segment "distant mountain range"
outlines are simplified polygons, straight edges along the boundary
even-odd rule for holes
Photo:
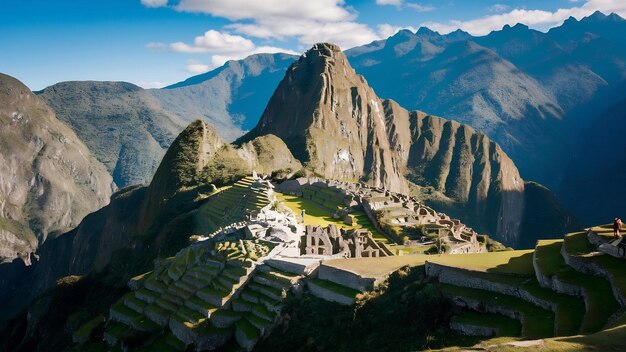
[[[192,77],[184,81],[162,89],[145,90],[127,82],[62,82],[46,88],[37,93],[53,108],[59,118],[72,127],[109,171],[118,187],[149,183],[165,152],[176,136],[188,124],[197,119],[202,119],[214,126],[219,134],[228,141],[232,141],[254,126],[273,91],[295,56],[283,54],[258,54],[239,61],[230,61],[222,67],[208,73]]]
[[[345,51],[346,56],[358,73],[363,75],[379,96],[392,99],[408,109],[417,109],[464,123],[487,135],[501,146],[514,161],[524,178],[537,180],[555,190],[573,208],[584,199],[573,196],[570,165],[583,165],[582,156],[591,148],[579,142],[579,137],[592,128],[603,113],[626,97],[626,21],[615,14],[607,15],[598,12],[579,21],[571,17],[560,26],[543,33],[520,24],[509,26],[479,38],[459,30],[443,36],[424,27],[414,33],[404,29],[390,38]],[[130,136],[121,136],[111,151],[94,153],[106,165],[120,187],[150,180],[161,155],[174,135],[171,131],[180,131],[186,123],[200,117],[215,126],[218,133],[227,141],[233,140],[255,126],[262,113],[262,108],[270,97],[287,68],[297,57],[284,54],[257,54],[242,60],[232,61],[213,71],[193,77],[165,88],[133,93],[145,100],[150,96],[137,118],[152,122],[152,130],[169,131],[148,146],[134,147]],[[86,124],[93,122],[92,132],[98,117],[106,115],[104,106],[114,105],[120,99],[106,94],[92,100],[91,118],[79,118],[81,113],[71,105],[55,108],[54,100],[61,102],[66,98],[61,87],[70,92],[82,89],[77,82],[67,82],[44,90],[43,96],[53,107],[61,119],[73,126],[90,147],[105,150],[108,144],[87,131]],[[602,205],[593,212],[581,211],[576,213],[587,223],[603,222],[607,214],[626,210]],[[133,175],[122,169],[135,159],[143,166],[133,170]],[[130,117],[137,115],[128,111],[119,115]],[[149,116],[168,116],[159,120]],[[71,121],[81,120],[82,127]],[[121,164],[113,166],[114,159]]]

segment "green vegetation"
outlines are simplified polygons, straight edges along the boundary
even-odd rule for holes
[[[105,321],[104,315],[99,315],[81,326],[74,334],[73,337],[74,340],[80,342],[80,343],[88,341],[90,337],[96,328],[102,326]]]
[[[422,284],[422,268],[403,268],[392,275],[378,290],[355,306],[344,306],[319,299],[307,294],[300,298],[291,297],[286,299],[283,311],[293,318],[287,323],[277,326],[268,338],[260,341],[255,348],[261,351],[365,351],[405,351],[426,350],[456,343],[469,339],[447,329],[452,310],[452,303],[440,294],[435,286]]]
[[[317,203],[311,200],[299,197],[276,192],[276,195],[280,202],[284,204],[294,212],[299,221],[302,208],[305,210],[304,224],[318,226],[326,227],[332,223],[340,228],[349,229],[365,229],[371,232],[372,236],[375,240],[385,244],[389,243],[389,240],[379,232],[376,229],[365,213],[357,211],[350,212],[356,222],[352,226],[344,224],[343,219],[334,219],[329,209],[321,206]]]
[[[543,240],[538,242],[535,255],[538,267],[542,274],[551,277],[555,277],[560,281],[572,285],[580,287],[584,292],[587,298],[587,311],[582,323],[581,332],[592,332],[600,330],[606,323],[609,317],[618,309],[618,305],[614,298],[610,284],[604,279],[590,275],[577,272],[567,266],[560,252],[563,240]]]
[[[357,296],[360,292],[351,288],[329,281],[316,278],[311,280],[312,283],[320,287],[338,294],[348,297],[352,297],[353,298]]]
[[[527,338],[541,338],[554,336],[554,314],[550,311],[545,310],[521,299],[514,297],[477,289],[468,288],[444,284],[439,285],[444,293],[457,297],[462,297],[481,302],[490,307],[501,307],[505,309],[520,312],[522,316],[523,335]]]
[[[242,332],[248,339],[253,340],[258,339],[260,336],[260,332],[258,328],[257,328],[246,319],[239,319],[235,324],[236,328]]]
[[[322,264],[355,273],[363,277],[378,277],[389,274],[405,266],[413,267],[423,265],[427,259],[431,258],[430,256],[420,255],[412,255],[408,256],[395,256],[375,258],[357,258],[339,259],[325,260]]]
[[[429,256],[427,261],[448,266],[464,268],[468,270],[479,271],[494,273],[519,275],[529,277],[534,275],[534,270],[532,260],[533,250],[519,250],[515,251],[510,251],[494,252],[471,254],[455,255]]]
[[[586,231],[569,234],[565,237],[563,245],[568,255],[574,256],[578,259],[590,264],[595,264],[609,273],[612,277],[612,284],[620,291],[623,296],[626,296],[626,284],[625,265],[624,260],[607,255],[591,255],[598,250],[588,241]],[[591,230],[598,231],[596,233],[602,236],[612,238],[612,226],[606,225],[602,227],[595,227]]]
[[[521,335],[521,326],[519,321],[497,314],[481,313],[473,311],[464,311],[460,314],[455,316],[450,320],[453,322],[478,326],[482,326],[492,328],[496,331],[496,336],[505,336],[516,337]]]

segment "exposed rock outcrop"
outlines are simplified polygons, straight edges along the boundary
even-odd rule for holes
[[[408,193],[409,180],[418,185],[431,187],[456,207],[461,218],[479,230],[495,234],[496,238],[510,244],[518,242],[524,207],[524,184],[515,165],[496,143],[467,126],[417,111],[409,112],[391,100],[383,100],[378,97],[362,76],[356,74],[339,48],[331,44],[317,44],[289,68],[285,77],[270,100],[257,126],[238,142],[242,143],[260,135],[273,134],[284,140],[293,154],[313,172],[325,178],[351,181],[360,180],[376,187],[383,187],[395,192]]]
[[[58,120],[46,103],[15,78],[0,73],[0,263],[20,257],[27,261],[30,253],[34,252],[39,242],[45,241],[47,237],[63,233],[78,225],[85,215],[107,204],[112,191],[112,181],[103,165],[97,161],[72,130]]]
[[[393,151],[386,133],[386,123],[381,101],[361,76],[356,75],[338,46],[328,44],[317,44],[290,67],[268,104],[257,126],[240,141],[249,140],[259,135],[273,134],[284,140],[294,155],[302,161],[307,163],[309,168],[325,178],[350,180],[355,181],[361,179],[374,185],[383,187],[396,191],[408,191],[408,185],[402,175],[404,171]]]

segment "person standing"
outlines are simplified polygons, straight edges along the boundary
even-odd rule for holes
[[[621,238],[620,232],[622,224],[622,222],[620,218],[615,218],[613,224],[613,232],[614,238]]]

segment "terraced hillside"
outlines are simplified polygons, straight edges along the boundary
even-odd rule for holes
[[[173,257],[157,262],[153,271],[134,278],[127,284],[132,290],[111,306],[106,324],[99,320],[89,322],[75,333],[75,341],[87,341],[76,346],[77,350],[100,347],[105,348],[139,348],[183,351],[187,346],[192,345],[199,350],[210,350],[220,347],[233,340],[243,349],[250,350],[258,339],[269,332],[279,318],[280,306],[289,289],[297,289],[301,275],[282,271],[268,264],[260,264],[254,260],[267,255],[274,245],[258,241],[223,241],[215,243],[202,243],[186,248]],[[99,327],[104,327],[104,341],[90,341],[82,337]]]
[[[543,240],[538,242],[534,251],[518,251],[434,257],[427,259],[424,270],[428,276],[437,279],[442,291],[451,298],[459,310],[459,314],[451,320],[451,328],[465,334],[501,337],[505,336],[526,339],[544,339],[563,336],[575,336],[583,334],[600,334],[615,330],[626,330],[624,310],[624,298],[626,273],[623,269],[626,261],[598,251],[598,245],[609,240],[608,227],[604,226],[566,235],[563,240]],[[552,344],[547,350],[560,350],[566,338],[542,340],[541,345]],[[567,348],[585,350],[582,345],[587,336],[568,339]],[[625,346],[624,341],[604,341],[602,345],[612,348]],[[503,344],[500,349],[505,350],[512,346]],[[577,338],[581,345],[574,346]],[[480,345],[485,346],[490,343],[486,341]]]
[[[253,212],[257,212],[270,204],[270,200],[263,190],[253,186],[254,180],[252,177],[245,177],[232,185],[220,189],[218,194],[212,196],[208,202],[199,209],[198,224],[196,230],[199,233],[211,233],[219,228],[236,222],[245,220],[246,216]]]

